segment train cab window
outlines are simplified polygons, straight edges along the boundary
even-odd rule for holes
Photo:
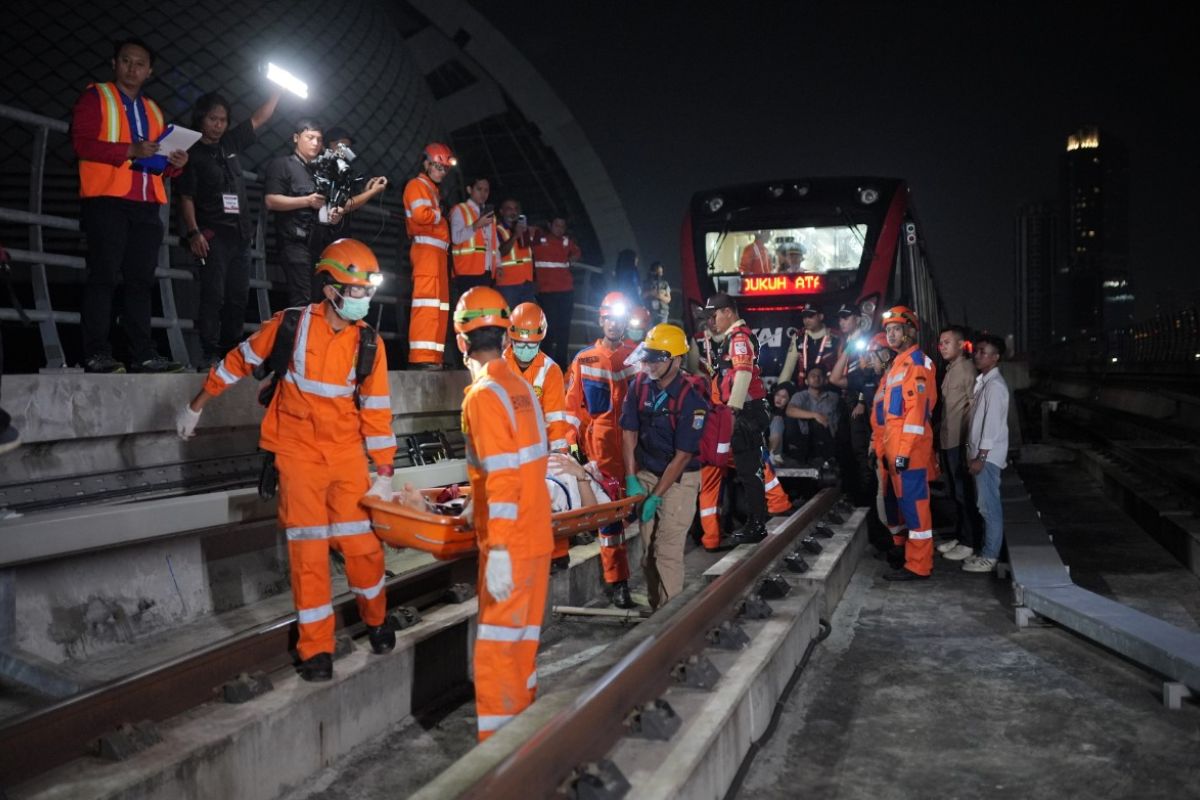
[[[860,265],[868,226],[864,224],[741,231],[709,232],[704,236],[709,275],[797,274],[822,275],[833,272],[856,271]]]

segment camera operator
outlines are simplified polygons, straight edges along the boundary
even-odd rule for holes
[[[327,131],[324,137],[326,148],[321,157],[334,163],[333,171],[339,185],[334,190],[340,194],[348,194],[361,186],[362,191],[346,199],[340,196],[330,198],[334,206],[341,208],[340,218],[336,223],[324,224],[315,229],[314,236],[310,249],[314,253],[319,252],[335,240],[349,235],[345,217],[363,207],[386,190],[389,181],[383,176],[377,176],[366,179],[360,169],[351,169],[349,165],[358,158],[353,150],[354,139],[347,129],[335,125]]]
[[[189,249],[199,262],[200,301],[197,324],[202,354],[200,371],[204,372],[241,339],[249,286],[249,251],[254,229],[247,200],[245,182],[239,155],[256,140],[255,131],[270,119],[281,97],[282,90],[278,89],[246,120],[230,129],[230,107],[228,101],[218,93],[208,93],[198,99],[193,110],[192,127],[201,132],[201,139],[189,149],[189,162],[174,183],[179,199],[180,222],[184,233],[181,243]]]
[[[309,166],[323,151],[322,127],[312,119],[301,119],[297,123],[293,136],[294,149],[291,154],[271,160],[265,169],[265,208],[275,213],[277,255],[284,272],[287,288],[287,305],[291,307],[307,305],[311,298],[311,283],[312,265],[316,262],[310,245],[319,222],[318,211],[326,206],[327,198],[317,190],[317,185]],[[328,212],[328,220],[335,224],[341,219],[342,209],[334,207]]]
[[[501,268],[495,280],[495,286],[505,298],[511,309],[524,302],[536,302],[536,286],[534,274],[531,232],[519,201],[509,197],[498,206],[500,219],[498,229]]]

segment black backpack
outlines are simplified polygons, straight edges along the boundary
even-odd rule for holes
[[[290,363],[300,318],[305,308],[291,308],[284,311],[270,356],[252,370],[254,378],[261,381],[270,376],[270,381],[260,389],[258,399],[263,407],[269,406],[275,394],[278,383]],[[362,383],[372,371],[378,347],[378,334],[368,323],[360,327],[358,352],[356,361],[354,399],[357,408],[361,408],[360,390]]]

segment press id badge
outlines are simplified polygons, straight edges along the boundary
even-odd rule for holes
[[[223,208],[225,214],[239,214],[240,210],[239,205],[239,199],[237,194],[222,194]]]

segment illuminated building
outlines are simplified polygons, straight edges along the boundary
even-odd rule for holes
[[[1015,342],[1017,353],[1034,353],[1042,350],[1053,341],[1057,332],[1053,327],[1052,289],[1061,236],[1058,216],[1051,204],[1026,204],[1019,209],[1016,222],[1016,264],[1015,285],[1016,307]]]

